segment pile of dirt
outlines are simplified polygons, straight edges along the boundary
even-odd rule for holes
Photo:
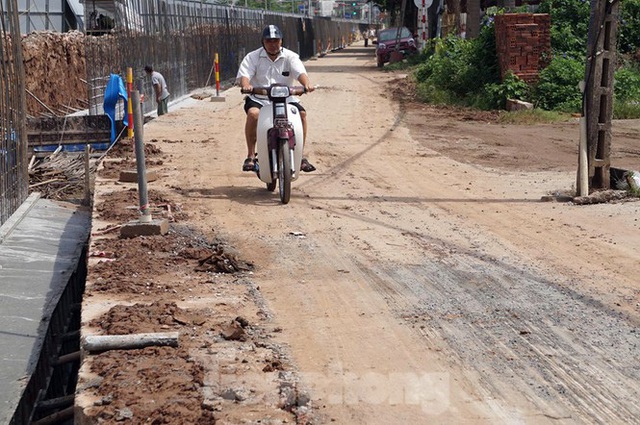
[[[33,32],[23,37],[22,41],[23,49],[23,58],[25,66],[25,82],[27,93],[27,113],[32,116],[47,115],[63,116],[74,111],[84,109],[88,106],[87,96],[88,90],[86,79],[85,35],[78,31],[60,33],[49,31]]]
[[[137,170],[137,165],[134,144],[128,140],[121,140],[113,146],[109,153],[110,160],[103,161],[98,173],[102,178],[113,179],[118,179],[122,170]],[[145,143],[144,147],[145,165],[147,169],[154,167],[158,167],[163,165],[164,161],[162,157],[162,150],[151,143]]]

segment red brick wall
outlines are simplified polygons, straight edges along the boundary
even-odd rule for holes
[[[495,24],[496,46],[501,75],[502,79],[509,70],[526,82],[531,83],[537,81],[539,72],[547,66],[550,60],[551,47],[550,36],[550,14],[503,14],[495,16]]]

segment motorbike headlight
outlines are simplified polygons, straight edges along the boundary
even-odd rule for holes
[[[285,86],[273,86],[275,87],[271,87],[270,96],[272,97],[283,98],[288,97],[290,93],[289,91],[289,87]]]

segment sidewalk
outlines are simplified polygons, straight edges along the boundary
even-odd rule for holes
[[[80,263],[90,230],[90,213],[74,206],[38,198],[38,194],[32,194],[0,229],[0,333],[2,341],[0,352],[2,363],[0,376],[0,423],[9,423],[14,415],[18,423],[25,423],[40,395],[39,383],[46,383],[51,377],[54,362],[57,358],[62,334],[69,318],[70,302],[73,297],[68,294],[67,285]]]

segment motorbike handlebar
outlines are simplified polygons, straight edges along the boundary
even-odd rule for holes
[[[263,95],[268,96],[269,94],[270,86],[257,86],[247,90],[241,87],[241,94],[252,94]],[[289,86],[290,95],[301,95],[307,93],[307,89],[303,86]]]

